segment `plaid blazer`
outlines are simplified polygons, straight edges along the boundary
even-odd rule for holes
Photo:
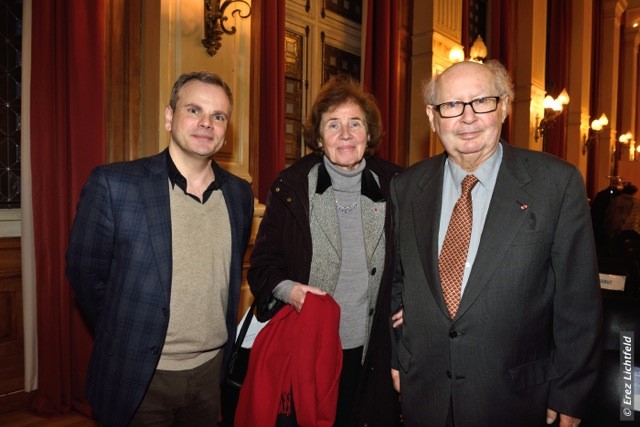
[[[95,340],[86,383],[87,397],[97,418],[107,426],[127,426],[143,398],[158,363],[168,327],[172,268],[171,224],[166,150],[159,154],[133,161],[98,166],[92,172],[82,191],[70,237],[66,272],[80,306],[87,318],[95,328]],[[239,299],[243,259],[251,230],[253,211],[253,193],[247,182],[223,170],[214,162],[213,166],[216,177],[220,182],[229,214],[232,238],[232,251],[228,302],[226,321],[229,337],[235,336],[237,310]],[[230,339],[225,347],[223,369],[227,362],[233,340]]]

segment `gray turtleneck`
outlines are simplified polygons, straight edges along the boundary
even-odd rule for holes
[[[324,156],[323,160],[331,179],[340,231],[341,245],[341,261],[338,281],[332,296],[341,308],[339,332],[343,349],[356,348],[365,344],[368,313],[368,272],[362,220],[361,201],[361,183],[362,173],[366,165],[366,159],[362,160],[358,167],[352,171],[346,171],[334,165]],[[296,283],[291,280],[284,280],[272,291],[275,297],[287,303],[291,303],[290,298],[292,290]]]
[[[362,220],[362,213],[360,204],[362,172],[367,164],[364,158],[357,168],[351,171],[346,171],[331,163],[325,155],[324,163],[330,176],[335,197],[338,217],[340,227],[341,249],[342,256],[338,281],[333,297],[341,308],[340,325],[340,337],[343,349],[350,349],[364,345],[366,332],[368,301],[368,272]]]

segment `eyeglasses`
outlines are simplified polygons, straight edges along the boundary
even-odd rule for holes
[[[468,104],[476,114],[481,114],[493,112],[497,110],[498,102],[501,98],[500,96],[492,96],[490,97],[483,97],[474,99],[468,102],[454,101],[447,102],[436,105],[431,104],[432,107],[439,113],[442,118],[452,118],[460,116],[464,113],[464,109]]]

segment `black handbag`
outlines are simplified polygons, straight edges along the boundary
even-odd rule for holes
[[[242,325],[239,333],[232,349],[227,372],[226,383],[231,386],[239,389],[241,387],[247,372],[250,350],[241,346],[243,342],[250,324],[254,316],[255,301],[254,301]]]
[[[250,353],[250,349],[241,347],[250,324],[254,316],[255,302],[254,301],[242,325],[232,348],[232,352],[227,369],[225,382],[222,386],[221,395],[221,404],[222,422],[221,426],[230,427],[234,424],[235,411],[237,406],[241,387],[247,372]]]

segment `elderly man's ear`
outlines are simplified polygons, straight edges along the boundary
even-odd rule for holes
[[[434,110],[432,106],[428,105],[426,107],[426,113],[428,117],[430,126],[432,131],[436,131],[434,123]]]
[[[510,100],[508,96],[505,96],[502,101],[501,110],[502,117],[501,118],[501,122],[503,123],[506,119],[509,113],[510,107]]]

